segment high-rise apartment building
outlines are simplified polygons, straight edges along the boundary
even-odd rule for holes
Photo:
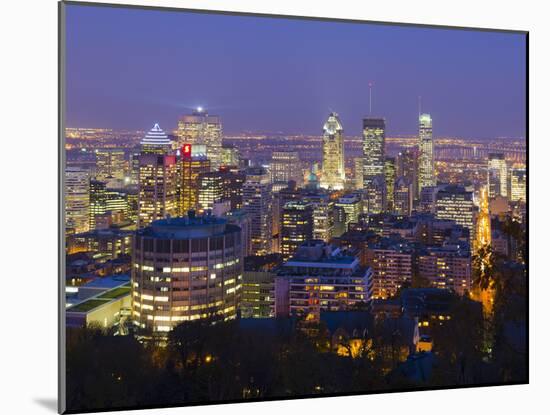
[[[186,217],[162,219],[154,222],[145,228],[137,231],[134,240],[132,268],[132,314],[134,322],[140,329],[154,334],[167,332],[182,322],[203,319],[226,320],[236,318],[242,282],[243,262],[240,231],[238,226],[227,224],[225,220],[211,216]]]
[[[410,283],[412,279],[414,258],[414,251],[408,242],[400,238],[395,238],[383,238],[378,241],[370,243],[366,251],[366,262],[373,268],[373,298],[378,299],[385,299],[394,296],[403,285]]]
[[[88,171],[75,167],[67,167],[65,171],[65,219],[66,233],[81,233],[89,230],[89,194],[90,176]]]
[[[461,296],[471,289],[472,284],[471,267],[471,256],[469,248],[463,247],[459,244],[446,244],[441,247],[428,247],[426,251],[418,256],[418,273],[420,278],[428,281],[433,288],[449,289],[454,291]]]
[[[143,227],[148,225],[153,221],[164,218],[168,216],[177,216],[179,212],[178,206],[177,189],[177,164],[175,155],[163,155],[162,154],[142,154],[140,158],[138,208],[138,227]]]
[[[425,187],[436,186],[436,181],[434,163],[434,145],[432,127],[432,117],[428,114],[421,114],[419,117],[419,161],[418,172],[419,192]]]
[[[194,145],[199,144],[205,145],[207,156],[211,163],[212,170],[218,170],[222,162],[222,127],[221,118],[216,115],[211,115],[204,109],[199,107],[189,115],[184,115],[179,119],[177,128],[178,146],[181,147],[186,144]]]
[[[322,173],[320,187],[327,189],[340,190],[344,188],[345,180],[344,148],[343,127],[337,113],[332,112],[329,116],[323,127],[322,162]]]
[[[372,296],[372,270],[368,267],[361,266],[358,258],[334,246],[326,244],[320,241],[308,241],[298,248],[294,256],[279,269],[275,282],[275,316],[303,315],[318,321],[321,311],[339,311],[348,310],[359,304],[369,304]]]

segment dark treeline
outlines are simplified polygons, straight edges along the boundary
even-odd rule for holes
[[[115,336],[97,328],[69,329],[67,337],[67,393],[69,410],[97,410],[108,408],[177,404],[345,393],[355,393],[424,387],[437,387],[526,381],[525,336],[517,333],[525,327],[525,274],[508,267],[495,301],[495,316],[491,324],[494,340],[488,349],[486,331],[487,322],[477,313],[473,313],[468,300],[457,298],[452,308],[452,319],[433,328],[434,356],[429,378],[420,380],[407,375],[402,359],[397,359],[394,341],[375,329],[356,358],[340,356],[330,349],[328,338],[322,324],[306,331],[290,326],[285,319],[268,325],[257,324],[245,327],[237,321],[212,325],[208,320],[181,324],[172,331],[163,345],[138,341],[132,336]]]

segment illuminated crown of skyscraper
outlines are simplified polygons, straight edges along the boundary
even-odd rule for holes
[[[168,137],[166,133],[160,128],[158,123],[155,123],[154,127],[145,135],[141,142],[142,145],[153,146],[171,146],[171,141]]]

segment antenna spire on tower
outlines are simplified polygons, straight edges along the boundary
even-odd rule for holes
[[[369,115],[372,115],[372,91],[373,83],[371,80],[368,84],[369,88]]]
[[[418,99],[418,112],[419,118],[422,112],[422,98],[419,94]]]

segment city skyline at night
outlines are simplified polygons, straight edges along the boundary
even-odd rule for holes
[[[526,33],[459,29],[120,7],[80,6],[69,2],[66,11],[66,61],[61,120],[63,214],[61,323],[67,333],[60,342],[66,406],[71,411],[167,406],[528,383],[527,305],[528,297],[528,162],[526,128]]]

